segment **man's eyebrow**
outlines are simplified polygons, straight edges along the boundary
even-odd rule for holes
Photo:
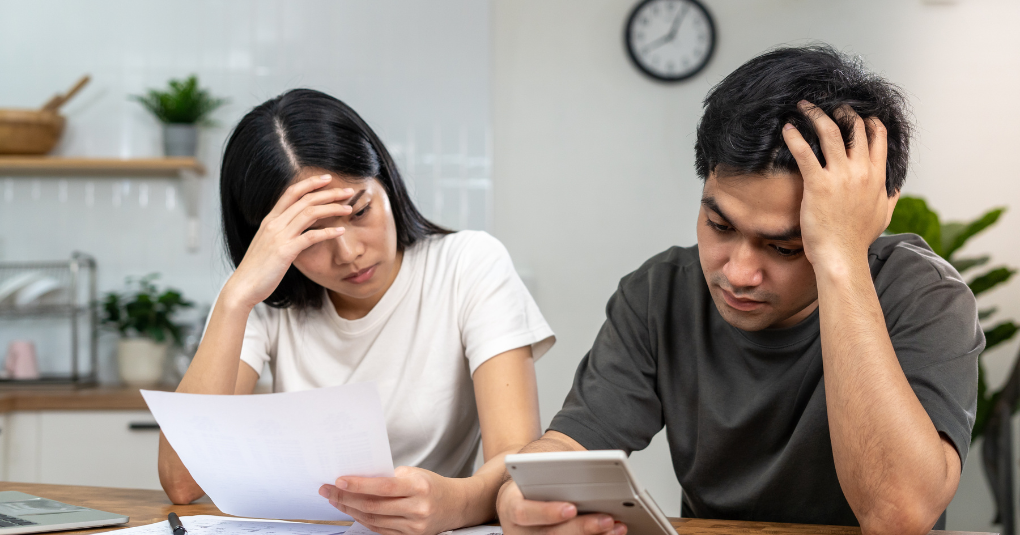
[[[802,236],[800,226],[796,226],[776,233],[754,232],[758,238],[769,241],[791,241],[801,239]],[[723,212],[714,198],[714,197],[702,197],[701,204],[717,214],[728,223],[732,224],[732,220]]]
[[[353,207],[360,198],[365,192],[367,190],[361,190],[355,194],[350,200],[347,204]]]
[[[707,208],[715,212],[726,221],[729,222],[730,220],[721,209],[718,205],[714,197],[709,196],[701,198],[701,204]]]

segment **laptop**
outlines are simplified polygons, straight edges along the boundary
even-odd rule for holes
[[[15,491],[0,491],[0,535],[7,535],[90,528],[127,523],[130,517],[68,504]]]

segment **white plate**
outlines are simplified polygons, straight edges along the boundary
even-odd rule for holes
[[[0,284],[0,306],[7,304],[16,293],[26,286],[40,279],[44,276],[41,272],[35,271],[29,271],[14,276],[8,279],[2,284]]]
[[[18,292],[15,298],[15,303],[17,307],[23,307],[34,304],[41,299],[63,288],[63,284],[57,280],[49,277],[45,277],[31,283]]]

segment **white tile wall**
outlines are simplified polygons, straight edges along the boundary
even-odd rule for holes
[[[0,0],[0,107],[37,107],[88,72],[93,81],[63,109],[69,126],[55,154],[146,158],[162,154],[159,124],[128,96],[194,73],[205,87],[231,101],[213,116],[218,125],[204,130],[199,154],[210,172],[201,185],[199,250],[190,253],[186,246],[186,221],[181,183],[168,179],[40,178],[0,178],[0,261],[62,259],[78,249],[98,259],[100,291],[120,288],[125,276],[158,271],[189,298],[209,303],[230,270],[219,243],[217,170],[222,147],[231,127],[250,108],[294,86],[316,88],[344,100],[361,114],[392,149],[423,212],[437,222],[455,228],[489,228],[491,219],[489,71],[489,1],[433,0],[426,2],[387,0],[158,0],[139,2],[122,0],[38,1]],[[0,350],[7,345],[4,339],[19,336],[9,324],[0,324]]]

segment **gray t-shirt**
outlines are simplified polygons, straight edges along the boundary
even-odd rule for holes
[[[676,476],[683,488],[683,515],[705,518],[844,525],[858,524],[837,480],[827,421],[818,312],[790,328],[746,332],[733,327],[720,316],[709,293],[695,247],[670,249],[648,260],[641,268],[623,278],[607,306],[607,319],[588,354],[579,365],[571,392],[549,427],[573,438],[588,449],[642,450],[665,425]],[[869,249],[869,265],[895,351],[908,381],[939,432],[953,443],[962,459],[966,459],[976,410],[977,357],[985,345],[973,296],[957,272],[913,234],[880,237]]]

